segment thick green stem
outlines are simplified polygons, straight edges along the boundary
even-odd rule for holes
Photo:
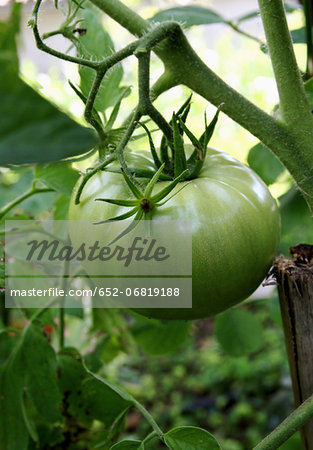
[[[274,450],[278,448],[282,444],[287,441],[290,437],[304,425],[309,419],[313,417],[313,396],[311,396],[300,406],[281,423],[276,429],[254,448],[254,450]]]
[[[286,123],[291,125],[311,128],[311,133],[313,128],[313,121],[301,76],[296,60],[282,0],[259,0],[260,10],[272,64],[279,94],[280,102],[280,112],[282,117]]]

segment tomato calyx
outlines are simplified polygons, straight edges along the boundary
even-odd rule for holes
[[[132,180],[122,168],[120,169],[125,180],[135,199],[120,199],[98,198],[94,199],[97,201],[102,201],[120,206],[131,207],[131,209],[127,212],[122,214],[97,223],[98,224],[124,220],[134,216],[133,222],[121,233],[110,242],[111,245],[130,231],[137,225],[139,220],[144,219],[150,219],[152,210],[157,207],[164,205],[167,201],[175,195],[187,185],[185,184],[171,196],[168,196],[178,183],[185,177],[187,170],[183,172],[164,188],[153,196],[153,189],[163,171],[165,165],[164,162],[151,179],[144,190],[139,189]]]
[[[153,206],[149,199],[148,199],[145,198],[140,201],[140,208],[145,212],[150,212],[152,210]]]
[[[147,134],[151,152],[157,170],[164,164],[164,170],[161,178],[168,177],[173,180],[182,173],[185,172],[183,180],[190,180],[197,178],[203,166],[205,159],[208,145],[216,125],[221,106],[218,108],[216,114],[208,125],[206,114],[204,115],[205,123],[205,130],[199,139],[190,131],[186,124],[186,120],[191,106],[191,95],[177,112],[173,114],[169,124],[172,130],[172,140],[170,141],[163,135],[160,146],[160,156],[156,151],[150,131],[143,122],[136,122],[143,127]],[[185,151],[184,138],[185,133],[193,145],[194,149],[191,155],[187,158]],[[132,171],[137,172],[133,168]],[[136,175],[140,175],[140,171]]]

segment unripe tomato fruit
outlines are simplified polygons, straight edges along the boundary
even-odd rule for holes
[[[198,177],[190,181],[178,183],[175,190],[179,190],[185,183],[187,185],[163,206],[153,209],[152,220],[192,220],[192,308],[136,309],[138,313],[153,318],[180,320],[197,319],[212,316],[223,311],[245,299],[253,293],[265,277],[275,257],[279,241],[280,231],[280,218],[277,205],[263,181],[252,170],[229,155],[208,147],[205,163]],[[88,182],[83,191],[79,205],[73,204],[79,181],[73,193],[69,211],[69,220],[83,220],[102,221],[127,212],[127,208],[103,202],[95,202],[95,198],[132,199],[133,196],[121,174],[102,171],[94,175]],[[129,164],[138,168],[153,169],[153,162],[147,155],[130,153],[127,158]],[[78,238],[83,242],[86,236],[79,236],[79,229],[72,231],[74,241]],[[159,181],[155,187],[155,192],[162,189],[169,181]]]

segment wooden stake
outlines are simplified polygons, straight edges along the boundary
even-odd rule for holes
[[[293,257],[291,261],[283,257],[279,257],[276,261],[272,270],[272,274],[275,278],[278,284],[279,297],[284,329],[288,357],[296,406],[298,406],[311,395],[313,394],[313,245],[300,244],[289,249]],[[301,436],[304,450],[313,450],[313,418],[301,429]]]

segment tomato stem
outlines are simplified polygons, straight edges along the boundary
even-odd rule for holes
[[[292,413],[274,430],[253,449],[256,450],[274,450],[281,446],[285,442],[311,418],[313,417],[313,395],[305,401]]]
[[[172,142],[173,138],[172,134],[172,130],[168,123],[162,115],[153,105],[150,99],[150,51],[147,51],[138,55],[137,56],[139,61],[138,66],[138,83],[139,99],[138,108],[142,115],[146,114],[155,122],[166,137],[169,145],[172,146]]]
[[[54,192],[54,190],[49,188],[38,188],[32,187],[29,191],[16,198],[11,202],[7,204],[3,207],[0,210],[0,220],[12,209],[19,204],[28,198],[36,194],[41,193]]]

